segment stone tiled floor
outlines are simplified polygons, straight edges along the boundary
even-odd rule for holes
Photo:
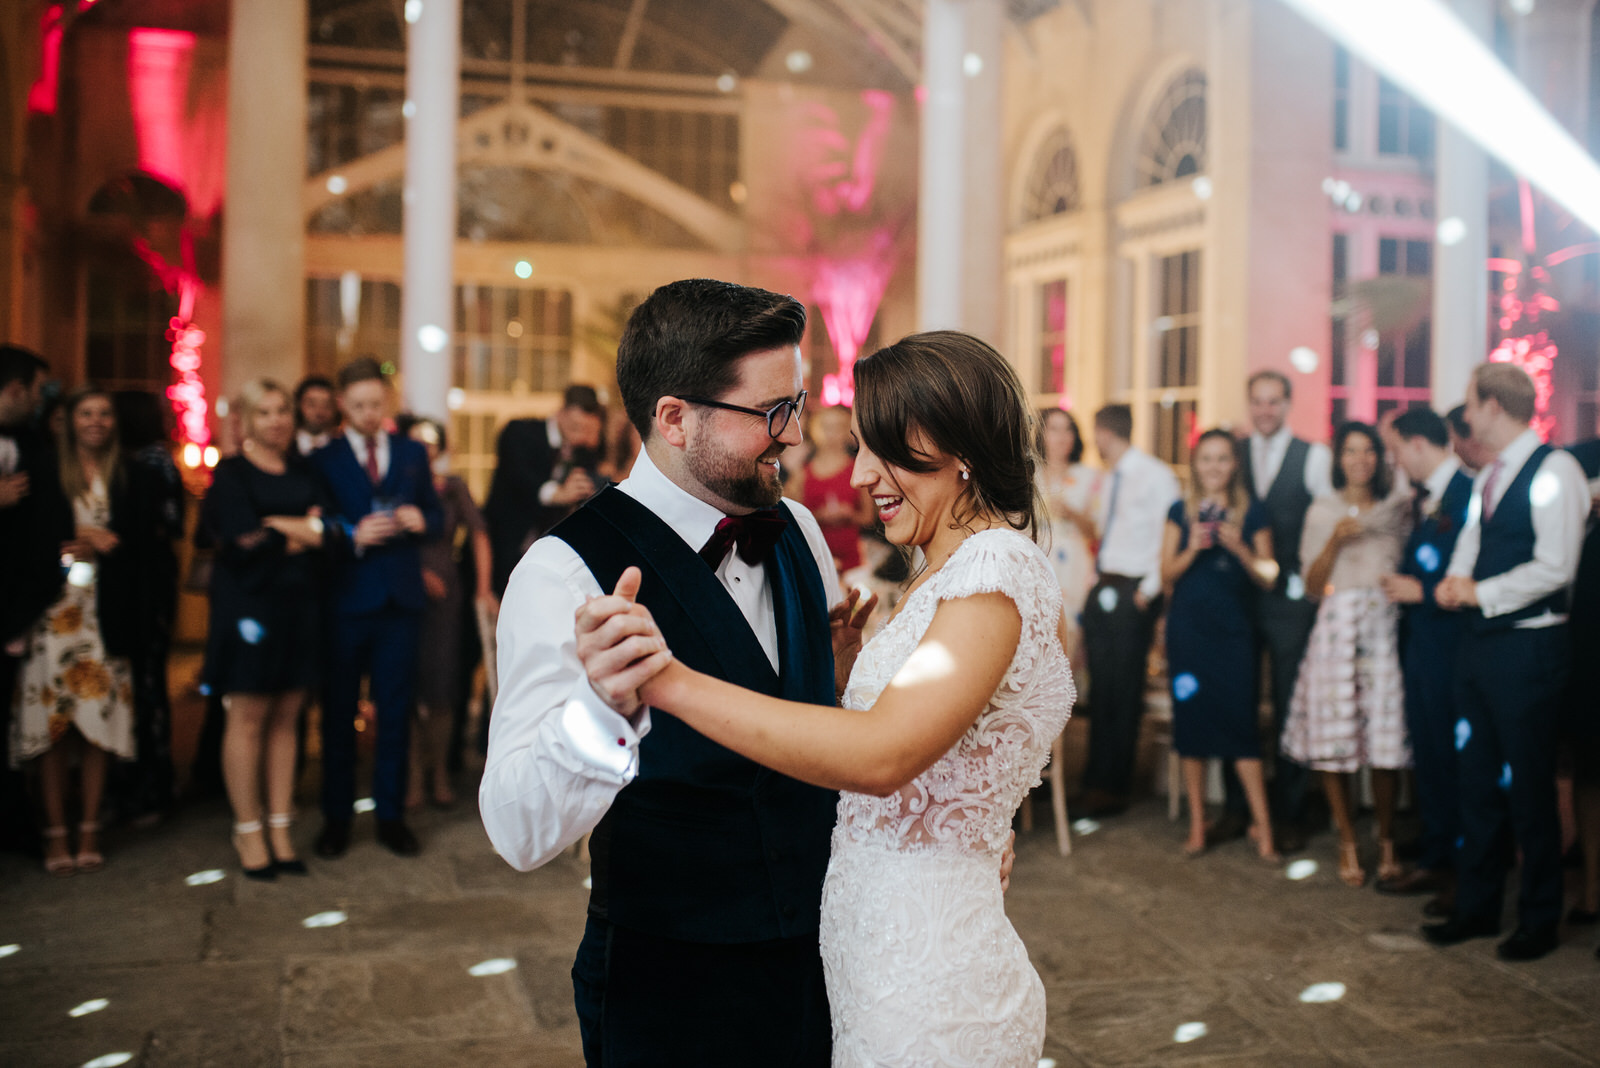
[[[0,1065],[78,1066],[123,1051],[133,1065],[328,1068],[581,1064],[567,973],[583,922],[585,870],[572,856],[522,876],[494,857],[470,806],[417,818],[425,853],[413,861],[394,858],[370,840],[370,816],[358,820],[358,842],[340,862],[315,862],[310,877],[255,884],[235,876],[221,805],[194,806],[160,828],[116,834],[105,872],[58,881],[17,856],[0,857],[0,944],[20,947],[0,961]],[[1333,841],[1323,836],[1302,856],[1320,867],[1301,881],[1259,864],[1241,842],[1188,862],[1179,855],[1180,833],[1154,801],[1077,839],[1071,858],[1057,857],[1045,804],[1036,830],[1022,838],[1008,908],[1049,988],[1048,1056],[1059,1066],[1192,1064],[1235,1068],[1286,1065],[1435,1066],[1600,1065],[1600,972],[1592,933],[1566,932],[1562,948],[1543,962],[1513,967],[1497,961],[1487,940],[1437,952],[1416,938],[1417,902],[1346,889],[1333,876]],[[517,962],[513,970],[474,978],[468,969],[496,957]],[[188,887],[185,876],[219,866],[229,874],[218,883]],[[347,915],[340,925],[306,928],[304,919],[333,910]],[[1343,996],[1306,1004],[1300,995],[1318,984]],[[105,1008],[74,1018],[68,1010],[101,997]],[[315,820],[298,830],[308,847]]]

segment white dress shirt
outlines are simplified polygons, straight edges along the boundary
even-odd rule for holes
[[[1577,460],[1565,450],[1553,449],[1540,465],[1529,489],[1535,539],[1533,559],[1475,584],[1479,606],[1486,619],[1512,613],[1570,585],[1575,579],[1590,501],[1587,480]],[[1499,471],[1493,462],[1477,474],[1466,523],[1460,535],[1448,569],[1450,575],[1471,576],[1479,552],[1485,486],[1492,472],[1496,474],[1488,506],[1492,512],[1541,442],[1536,432],[1529,428],[1499,453]],[[1516,624],[1520,628],[1548,627],[1566,621],[1565,613],[1548,612]]]
[[[1277,477],[1293,437],[1290,427],[1285,425],[1269,438],[1253,432],[1248,439],[1256,496],[1264,500]],[[1333,493],[1331,477],[1332,463],[1331,450],[1323,443],[1311,442],[1306,460],[1304,472],[1304,487],[1312,499]]]
[[[377,466],[380,481],[387,476],[390,459],[390,446],[389,435],[381,429],[374,435],[376,442]],[[354,453],[358,465],[365,471],[367,467],[367,451],[366,436],[350,428],[346,428],[344,434]]]
[[[1150,600],[1161,592],[1160,562],[1167,514],[1181,492],[1177,478],[1165,463],[1138,449],[1130,446],[1104,479],[1101,489],[1099,523],[1101,542],[1097,563],[1100,574],[1113,574],[1139,579],[1139,592]]]
[[[552,478],[541,484],[538,494],[540,504],[546,507],[551,507],[554,503],[555,495],[559,492],[562,481]],[[563,440],[556,422],[554,418],[546,419],[547,439],[553,453],[559,460],[562,450]]]
[[[491,717],[488,753],[479,799],[483,822],[494,847],[512,866],[525,871],[539,866],[595,827],[620,790],[638,774],[638,742],[650,729],[650,711],[644,708],[633,722],[615,712],[592,690],[576,653],[574,613],[583,602],[603,593],[585,563],[565,541],[545,536],[533,544],[510,575],[497,627],[499,694]],[[617,487],[648,508],[697,552],[710,538],[723,513],[671,482],[642,449],[628,478]],[[746,564],[737,552],[730,552],[715,573],[751,626],[775,671],[779,664],[777,625],[772,592],[764,566]],[[816,560],[830,608],[841,599],[831,554],[814,517],[804,506],[786,501]]]
[[[1420,515],[1427,515],[1431,508],[1436,508],[1454,476],[1461,468],[1460,460],[1451,453],[1427,476],[1423,483],[1423,494],[1418,502]]]
[[[314,452],[329,443],[333,435],[327,432],[316,434],[304,429],[298,429],[296,433],[296,448],[302,456],[309,456]]]

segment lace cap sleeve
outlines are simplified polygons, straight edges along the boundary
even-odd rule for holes
[[[1041,607],[1041,596],[1053,591],[1059,599],[1059,588],[1040,549],[1025,535],[1017,531],[1002,528],[979,532],[963,543],[945,566],[936,592],[940,601],[996,592],[1002,593],[1014,602],[1025,619]]]

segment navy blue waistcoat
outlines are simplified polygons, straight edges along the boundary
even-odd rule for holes
[[[1472,576],[1475,582],[1502,574],[1533,559],[1536,535],[1532,520],[1531,487],[1541,464],[1552,451],[1550,446],[1541,444],[1514,477],[1489,519],[1481,521],[1479,550]],[[1518,622],[1551,612],[1563,614],[1568,610],[1567,592],[1563,588],[1516,611],[1490,618],[1475,609],[1470,618],[1472,631],[1483,632],[1510,628]]]
[[[1402,614],[1402,633],[1409,631],[1411,636],[1427,633],[1452,641],[1460,633],[1461,613],[1442,609],[1435,599],[1436,587],[1445,575],[1461,531],[1465,525],[1472,492],[1472,479],[1459,470],[1453,474],[1432,512],[1419,517],[1407,542],[1400,564],[1400,573],[1417,578],[1423,587],[1422,603],[1404,606]]]
[[[838,795],[773,772],[712,741],[668,714],[656,713],[640,747],[640,774],[619,795],[591,837],[592,880],[589,914],[623,927],[685,941],[730,945],[815,934]],[[639,566],[644,576],[637,601],[649,608],[676,658],[689,667],[758,692],[811,704],[835,705],[834,672],[825,589],[805,536],[791,520],[766,567],[777,619],[780,671],[775,673],[754,632],[713,571],[665,522],[625,493],[611,487],[550,531],[575,549],[604,591],[612,589],[626,566]]]
[[[1305,517],[1313,499],[1305,485],[1305,469],[1310,450],[1309,442],[1292,437],[1280,467],[1264,499],[1256,495],[1252,450],[1249,440],[1245,440],[1240,447],[1242,458],[1242,477],[1253,499],[1260,500],[1268,511],[1273,542],[1273,555],[1280,568],[1273,589],[1281,594],[1287,590],[1290,577],[1301,573],[1300,548]]]

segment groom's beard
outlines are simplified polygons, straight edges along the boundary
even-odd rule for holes
[[[775,507],[782,498],[782,484],[775,469],[767,464],[781,456],[784,447],[774,441],[771,448],[755,460],[723,450],[714,439],[702,437],[686,451],[685,460],[690,473],[698,482],[720,498],[737,506],[754,509]]]

